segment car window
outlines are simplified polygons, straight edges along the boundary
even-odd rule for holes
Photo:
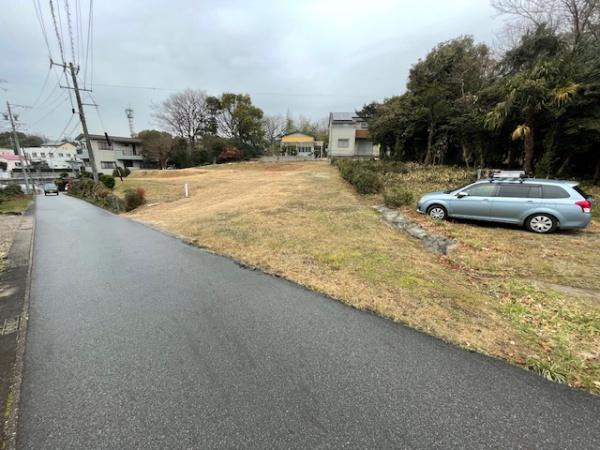
[[[550,199],[570,198],[570,196],[564,189],[558,186],[548,185],[543,185],[543,198]]]
[[[582,196],[582,197],[586,199],[590,199],[594,197],[593,196],[587,193],[582,189],[578,186],[574,186],[573,189]]]
[[[496,185],[491,183],[481,183],[483,184],[478,184],[464,190],[471,196],[476,197],[493,197],[495,193],[496,189]]]
[[[524,184],[501,184],[498,189],[497,197],[512,198],[530,198],[530,191],[532,186]],[[534,188],[539,189],[537,186],[533,186]]]

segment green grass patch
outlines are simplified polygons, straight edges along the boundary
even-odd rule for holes
[[[25,195],[20,197],[12,198],[7,200],[3,200],[0,204],[0,213],[20,213],[24,212],[32,201],[32,195]]]

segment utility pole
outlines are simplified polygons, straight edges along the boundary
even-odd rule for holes
[[[6,101],[9,119],[11,123],[14,139],[15,145],[21,166],[22,172],[24,176],[26,190],[26,194],[30,194],[30,183],[27,168],[25,167],[24,160],[21,150],[16,128],[13,117],[10,102]]]
[[[75,93],[78,106],[79,114],[82,127],[86,142],[86,146],[88,150],[88,154],[92,170],[93,178],[94,182],[99,183],[99,178],[98,173],[92,148],[83,107],[79,90],[77,80],[75,69],[73,63],[69,63],[69,67],[71,74]]]
[[[77,76],[77,72],[72,62],[63,64],[56,63],[51,60],[51,65],[56,65],[63,68],[63,70],[69,70],[72,78],[73,88],[67,86],[66,89],[73,89],[75,92],[76,100],[78,105],[78,109],[80,120],[82,127],[92,171],[94,182],[98,183],[99,181],[98,171],[96,166],[95,159],[88,130],[82,100],[81,102],[80,88],[78,87]]]

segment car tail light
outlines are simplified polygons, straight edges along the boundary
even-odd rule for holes
[[[585,199],[586,200],[582,200],[575,202],[575,204],[581,207],[584,213],[589,213],[591,212],[592,204],[589,200]]]

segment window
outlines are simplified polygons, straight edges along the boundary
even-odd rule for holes
[[[109,161],[101,161],[101,168],[104,169],[114,169],[115,167],[115,162]]]
[[[48,154],[49,158],[53,158],[54,156],[54,154],[52,153],[50,153]]]
[[[550,199],[570,198],[570,196],[564,189],[558,186],[544,185],[542,189],[543,193],[543,198]]]
[[[112,149],[110,145],[104,140],[100,141],[98,141],[98,148],[101,150],[110,150]]]
[[[45,157],[46,156],[45,152],[41,152],[40,155],[41,157]]]
[[[64,155],[63,153],[59,153],[58,156],[62,158]]]
[[[497,197],[512,198],[540,198],[539,186],[534,186],[523,184],[500,184],[498,190]]]
[[[470,196],[477,197],[493,197],[495,193],[496,189],[496,185],[492,183],[481,183],[483,184],[478,184],[465,190]]]
[[[361,129],[367,129],[368,127],[368,123],[366,122],[361,122],[360,125]]]
[[[37,152],[32,152],[31,155],[33,157],[37,157]]]
[[[349,139],[338,139],[337,145],[338,143],[338,148],[349,148]]]

